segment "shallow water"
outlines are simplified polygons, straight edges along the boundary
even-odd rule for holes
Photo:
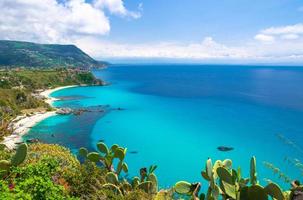
[[[129,152],[136,151],[137,154],[127,154],[127,162],[130,169],[129,176],[137,175],[140,167],[158,164],[156,172],[162,187],[170,186],[179,180],[202,181],[200,173],[204,167],[206,159],[211,156],[212,160],[230,158],[234,161],[234,167],[241,166],[243,175],[248,176],[249,161],[251,156],[256,155],[258,166],[258,175],[262,182],[265,177],[280,183],[286,188],[289,187],[261,163],[267,160],[278,167],[292,178],[298,178],[300,173],[298,169],[284,161],[285,156],[302,159],[302,153],[297,149],[283,143],[276,135],[281,134],[292,140],[299,146],[303,145],[302,135],[303,129],[303,69],[292,67],[225,66],[173,65],[115,65],[105,70],[95,71],[95,75],[113,83],[109,86],[103,87],[81,87],[64,89],[53,93],[52,97],[64,97],[63,101],[56,101],[54,105],[60,107],[86,107],[102,105],[110,105],[106,113],[92,112],[77,116],[54,116],[43,121],[33,128],[25,138],[39,138],[44,141],[52,143],[59,143],[71,148],[75,153],[79,147],[85,146],[93,150],[97,141],[103,140],[110,145],[115,143],[127,147]],[[227,152],[217,151],[217,146],[231,146],[235,150]],[[115,110],[122,107],[124,110]]]

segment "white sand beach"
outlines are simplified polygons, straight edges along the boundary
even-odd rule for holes
[[[58,87],[53,89],[49,89],[44,91],[40,93],[40,95],[45,97],[46,98],[45,102],[46,102],[52,106],[52,103],[58,99],[55,98],[50,96],[50,94],[56,91],[68,88],[80,86],[78,85],[69,85],[71,86],[66,86]]]
[[[22,142],[22,136],[27,133],[30,129],[32,127],[38,123],[39,122],[51,116],[57,115],[55,111],[50,111],[52,112],[47,112],[41,113],[43,112],[32,114],[34,115],[28,116],[24,116],[26,115],[19,116],[12,122],[11,127],[13,129],[13,133],[10,135],[5,137],[2,143],[6,145],[9,149],[13,149],[16,145],[16,143],[21,142]]]
[[[51,111],[49,112],[37,112],[29,116],[23,115],[21,115],[17,117],[11,122],[10,127],[11,129],[12,127],[13,132],[11,135],[4,137],[4,139],[1,143],[6,145],[9,149],[11,149],[15,148],[16,144],[17,143],[22,142],[22,136],[26,134],[30,129],[31,128],[41,121],[51,116],[52,116],[56,115],[56,111]],[[72,86],[68,86],[58,87],[53,89],[49,89],[44,91],[39,94],[43,96],[47,99],[45,101],[52,106],[52,103],[56,100],[58,99],[51,97],[50,98],[50,94],[56,91],[67,88],[73,87],[77,87],[79,85],[70,85]]]

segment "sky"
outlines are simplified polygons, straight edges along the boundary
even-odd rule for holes
[[[96,59],[105,60],[162,60],[204,62],[267,63],[288,63],[303,64],[303,0],[221,0],[217,1],[211,0],[82,0],[0,0],[0,39],[29,41],[43,43],[75,44]]]

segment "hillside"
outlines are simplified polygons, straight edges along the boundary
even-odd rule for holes
[[[92,85],[100,85],[105,84],[100,80],[95,78],[93,74],[88,71],[67,69],[61,68],[63,69],[42,69],[30,70],[26,69],[22,70],[4,70],[0,71],[0,142],[4,136],[10,134],[10,130],[8,130],[9,122],[18,115],[29,110],[32,111],[36,109],[40,110],[47,110],[51,109],[48,104],[41,99],[36,97],[37,90],[41,90],[69,85],[79,85],[83,84]]]
[[[32,67],[68,67],[83,68],[102,67],[107,63],[97,61],[92,58],[80,49],[74,45],[68,45],[46,44],[39,44],[27,42],[14,41],[0,40],[0,66],[9,68],[14,67],[23,67],[27,68]]]

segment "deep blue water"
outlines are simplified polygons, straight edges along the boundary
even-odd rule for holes
[[[200,173],[204,167],[206,159],[211,156],[212,160],[230,158],[234,161],[234,167],[242,166],[242,175],[249,176],[249,161],[251,156],[256,155],[258,166],[258,173],[261,183],[265,177],[289,187],[263,166],[262,161],[268,161],[279,167],[286,174],[293,178],[298,178],[300,174],[298,169],[284,161],[285,156],[293,158],[302,159],[301,151],[285,144],[276,134],[281,134],[295,142],[299,148],[303,145],[303,68],[297,67],[226,66],[186,65],[114,65],[105,70],[95,71],[95,75],[111,83],[108,87],[80,87],[61,90],[53,93],[53,97],[70,97],[53,104],[59,107],[94,107],[100,105],[109,105],[107,113],[92,112],[77,116],[54,116],[43,121],[33,128],[25,138],[37,137],[46,142],[63,144],[76,152],[78,148],[83,146],[93,149],[97,141],[103,140],[110,145],[115,143],[127,147],[129,152],[137,150],[137,154],[127,154],[127,162],[130,169],[129,176],[137,175],[140,167],[158,164],[157,174],[162,187],[173,185],[177,180],[202,181]],[[229,146],[234,147],[234,151],[222,152],[217,150],[217,146]],[[124,108],[121,112],[115,108]]]

